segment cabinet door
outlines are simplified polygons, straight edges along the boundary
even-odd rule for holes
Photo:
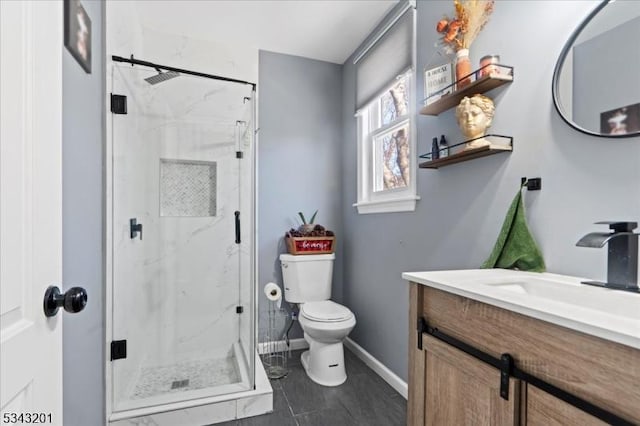
[[[500,397],[500,371],[455,348],[424,333],[423,338],[423,347],[425,351],[425,425],[516,425],[519,420],[519,380],[510,379],[509,388],[509,399],[505,400]]]
[[[596,418],[533,386],[527,384],[526,408],[527,412],[526,419],[526,426],[594,426],[607,425],[605,423]]]

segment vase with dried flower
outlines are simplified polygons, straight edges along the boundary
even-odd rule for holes
[[[449,53],[456,52],[456,72],[457,90],[471,83],[471,63],[469,57],[469,50],[471,45],[488,21],[493,10],[494,0],[454,0],[455,16],[453,19],[446,16],[437,23],[436,29],[438,33],[442,34],[441,42],[445,50]]]
[[[456,61],[455,70],[456,74],[457,88],[462,88],[466,86],[471,83],[470,75],[472,71],[471,62],[469,56],[469,49],[461,49],[456,52]]]

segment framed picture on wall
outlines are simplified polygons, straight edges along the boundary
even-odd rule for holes
[[[91,74],[91,21],[84,8],[78,0],[64,0],[64,43],[66,48],[88,74]]]
[[[452,63],[445,63],[436,67],[425,70],[424,79],[424,91],[425,105],[428,105],[438,100],[443,96],[452,93],[453,89],[453,68]]]
[[[630,105],[603,112],[600,115],[600,132],[603,134],[609,134],[613,135],[640,132],[640,103]]]

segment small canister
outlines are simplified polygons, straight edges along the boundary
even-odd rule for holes
[[[478,78],[481,78],[492,73],[496,74],[500,74],[500,68],[493,64],[500,64],[500,55],[487,55],[482,57],[480,61],[480,65],[479,74]]]

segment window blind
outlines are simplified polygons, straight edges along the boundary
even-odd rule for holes
[[[373,37],[374,43],[362,54],[356,58],[356,109],[360,109],[381,93],[399,75],[412,67],[415,7],[407,7],[404,11],[391,26],[383,29]]]

